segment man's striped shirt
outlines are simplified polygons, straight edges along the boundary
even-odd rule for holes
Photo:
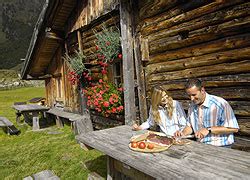
[[[206,93],[206,97],[205,100],[201,106],[200,104],[200,109],[199,111],[199,106],[194,104],[191,104],[188,112],[188,121],[189,121],[188,125],[192,127],[194,131],[195,132],[202,128],[206,128],[214,126],[221,126],[231,128],[239,128],[237,121],[237,120],[231,107],[227,101],[220,97],[219,97]],[[232,132],[231,134],[217,135],[213,134],[209,134],[204,138],[200,141],[206,144],[209,144],[217,146],[225,146],[234,143],[234,137]],[[201,120],[199,122],[199,118],[200,116]],[[199,114],[200,111],[203,114]]]

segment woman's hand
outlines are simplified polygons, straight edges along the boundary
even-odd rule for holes
[[[174,133],[174,137],[177,138],[177,137],[186,136],[192,134],[193,132],[192,128],[188,126],[187,126],[181,131],[179,131],[179,130]]]
[[[175,138],[180,137],[184,135],[182,131],[176,131],[174,134],[174,136]]]
[[[136,124],[135,123],[132,127],[132,131],[133,130],[137,131],[143,129],[141,127]]]

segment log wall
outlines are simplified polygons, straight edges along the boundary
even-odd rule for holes
[[[51,63],[48,68],[48,73],[52,75],[52,77],[45,80],[46,89],[47,103],[50,107],[53,107],[56,103],[60,103],[64,108],[72,112],[80,112],[81,110],[80,105],[79,92],[77,89],[76,85],[72,85],[68,80],[67,73],[68,75],[69,70],[67,66],[62,57],[62,48],[59,48],[56,52],[56,54],[51,62]]]
[[[172,93],[174,98],[182,101],[186,109],[189,99],[185,93],[184,86],[187,79],[196,77],[204,80],[207,92],[225,98],[232,106],[239,122],[241,129],[239,134],[250,136],[250,89],[250,31],[250,2],[239,0],[232,1],[228,0],[208,1],[210,0],[190,1],[184,3],[181,1],[146,1],[139,2],[139,14],[140,22],[137,26],[137,33],[141,35],[142,42],[148,42],[148,48],[141,50],[143,54],[148,54],[148,59],[143,59],[145,66],[146,88],[148,95],[151,88],[157,85],[162,85],[169,89]]]
[[[81,28],[91,23],[100,17],[103,16],[108,13],[115,9],[117,9],[119,4],[119,0],[87,0],[89,1],[83,0],[85,1],[77,1],[77,8],[71,16],[68,23],[68,32],[72,32]]]
[[[58,86],[57,80],[62,76],[62,63],[60,59],[61,53],[61,49],[58,49],[55,54],[55,55],[52,60],[47,69],[47,73],[51,75],[51,77],[46,79],[45,81],[46,91],[47,104],[51,107],[53,107],[56,102],[57,101],[61,101],[61,99],[58,95],[58,90],[59,90],[57,86]]]

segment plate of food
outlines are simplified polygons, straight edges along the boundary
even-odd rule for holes
[[[169,137],[168,138],[165,134],[156,132],[148,131],[146,133],[134,136],[130,139],[129,148],[135,151],[144,152],[160,152],[166,150],[172,145],[174,141],[173,138]]]
[[[130,142],[129,144],[129,148],[132,150],[142,152],[149,152],[151,153],[160,152],[168,149],[171,145],[166,146],[162,146],[158,144],[145,141],[140,141],[138,142]]]
[[[173,145],[184,145],[189,144],[192,142],[188,139],[185,139],[189,137],[178,138],[176,139],[172,137],[160,132],[148,131],[145,133],[141,134],[131,137],[129,145],[129,148],[136,151],[145,152],[160,152],[166,150]]]

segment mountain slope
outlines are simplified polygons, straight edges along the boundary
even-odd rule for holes
[[[36,22],[41,11],[44,0],[0,0],[0,69],[8,69],[12,68],[21,63],[20,59],[25,57],[32,33]]]

